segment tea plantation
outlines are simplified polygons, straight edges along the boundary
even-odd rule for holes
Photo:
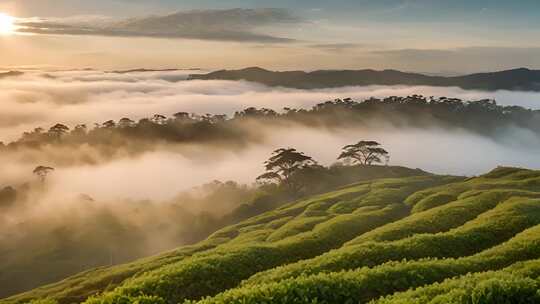
[[[209,304],[228,303],[248,304],[271,303],[371,303],[375,304],[414,303],[540,303],[540,171],[501,167],[481,176],[466,179],[452,176],[425,175],[373,180],[350,185],[332,192],[300,200],[218,231],[201,243],[124,265],[93,270],[41,288],[0,301],[6,304],[31,302],[53,304],[84,303],[88,304],[161,303]]]

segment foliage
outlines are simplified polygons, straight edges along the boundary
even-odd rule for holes
[[[161,114],[135,121],[125,117],[116,122],[111,120],[96,124],[93,128],[83,125],[74,126],[70,131],[68,125],[56,124],[47,132],[42,128],[37,128],[22,135],[20,139],[0,146],[2,150],[15,150],[24,148],[39,149],[48,145],[76,147],[86,145],[96,148],[104,157],[113,155],[120,147],[131,153],[139,153],[152,148],[152,143],[210,143],[235,147],[240,147],[249,142],[259,141],[264,134],[261,130],[267,127],[281,127],[296,124],[312,127],[328,127],[332,128],[348,126],[380,127],[380,123],[373,125],[374,121],[400,128],[404,126],[422,128],[433,126],[452,129],[461,129],[498,139],[503,129],[518,127],[540,136],[540,110],[527,109],[517,106],[501,106],[490,100],[464,101],[459,99],[442,97],[438,98],[413,95],[405,97],[392,96],[382,99],[371,98],[363,101],[354,101],[349,98],[333,100],[318,104],[309,110],[286,108],[280,113],[270,109],[248,108],[229,118],[224,115],[200,115],[180,112],[168,117]]]
[[[54,168],[46,166],[38,166],[33,170],[33,174],[35,174],[40,180],[40,181],[44,182],[46,178],[51,172],[55,170]]]
[[[300,152],[293,148],[282,148],[274,151],[272,156],[265,162],[265,166],[266,172],[258,177],[257,178],[258,181],[276,181],[279,185],[283,186],[291,193],[296,193],[301,190],[304,185],[299,182],[302,180],[294,177],[298,172],[309,167],[315,166],[316,164],[312,157],[304,155],[304,153]]]
[[[359,141],[358,143],[350,145],[343,147],[343,151],[338,157],[339,160],[343,159],[364,165],[370,165],[374,163],[383,163],[383,158],[386,165],[389,160],[389,154],[378,142],[374,141]]]

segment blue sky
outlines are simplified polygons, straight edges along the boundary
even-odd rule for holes
[[[336,0],[332,1],[314,0],[300,0],[292,1],[276,0],[272,1],[252,0],[186,0],[182,1],[172,0],[96,0],[92,1],[74,0],[4,0],[5,3],[17,3],[12,7],[17,7],[21,14],[28,16],[32,15],[61,16],[76,14],[139,14],[151,12],[162,13],[172,10],[191,9],[239,8],[261,8],[272,7],[287,8],[303,13],[313,10],[320,10],[330,18],[360,18],[377,19],[381,17],[394,17],[390,21],[431,21],[450,20],[472,20],[469,18],[478,18],[493,22],[503,22],[507,19],[522,22],[526,20],[540,24],[540,1],[531,0],[511,1],[479,0],[472,1],[460,0],[360,0]]]
[[[40,35],[31,41],[27,36],[0,40],[0,50],[7,50],[9,60],[24,64],[22,59],[16,58],[23,44],[30,54],[46,45],[42,61],[32,58],[27,64],[46,64],[57,65],[63,61],[52,57],[57,53],[67,54],[76,59],[65,60],[68,66],[77,60],[82,64],[105,65],[106,58],[121,57],[117,64],[124,66],[134,66],[134,62],[162,66],[177,64],[195,65],[213,68],[223,63],[224,67],[233,67],[257,65],[280,69],[353,68],[391,68],[438,73],[461,73],[479,70],[492,70],[522,66],[540,69],[540,42],[536,42],[540,34],[540,0],[511,1],[465,0],[444,1],[440,0],[336,0],[332,1],[312,0],[282,1],[242,0],[152,0],[1,0],[0,10],[18,17],[35,17],[69,26],[69,30],[54,33],[31,30]],[[299,21],[283,22],[282,12],[270,16],[271,20],[256,22],[258,15],[241,14],[242,21],[235,25],[230,16],[213,15],[178,17],[178,24],[165,20],[149,35],[148,25],[156,26],[156,19],[125,28],[110,28],[108,24],[85,20],[85,24],[107,29],[91,37],[77,35],[88,30],[73,29],[73,21],[89,15],[108,17],[120,21],[130,17],[146,18],[151,15],[161,16],[194,9],[202,10],[229,9],[280,8]],[[160,54],[162,61],[152,57],[152,52],[137,51],[135,57],[125,56],[126,47],[137,44],[148,35],[154,39],[145,41],[153,46],[153,54]],[[183,20],[214,24],[206,29],[197,24],[193,29],[206,34],[199,37],[189,32],[190,23]],[[222,50],[222,54],[199,52],[199,57],[188,49],[204,49],[217,46]],[[119,33],[129,32],[129,38],[111,39]],[[171,34],[165,27],[173,28],[178,26],[183,29]],[[50,23],[45,23],[41,28],[50,27]],[[0,59],[0,64],[9,61]]]

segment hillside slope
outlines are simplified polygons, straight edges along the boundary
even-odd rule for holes
[[[540,171],[511,168],[498,168],[487,174],[470,179],[431,175],[377,180],[362,182],[325,194],[294,202],[219,231],[203,242],[143,261],[146,271],[133,271],[138,274],[119,284],[104,287],[103,275],[113,282],[115,271],[129,271],[130,265],[88,273],[5,300],[1,303],[22,303],[33,299],[51,297],[51,302],[70,303],[84,300],[80,289],[83,285],[88,295],[100,290],[105,292],[88,299],[86,303],[364,303],[372,301],[379,303],[495,303],[500,298],[519,300],[510,303],[540,303]]]
[[[206,238],[219,229],[242,221],[249,218],[277,208],[287,203],[293,198],[285,193],[258,190],[244,191],[233,186],[222,185],[203,201],[191,202],[193,206],[201,204],[201,209],[210,208],[216,203],[222,205],[235,204],[234,208],[219,217],[212,217],[184,211],[178,207],[187,202],[181,196],[173,202],[128,204],[119,212],[105,212],[84,202],[73,203],[75,209],[56,213],[63,221],[51,223],[44,223],[32,217],[25,221],[29,229],[22,227],[14,227],[0,231],[0,299],[58,281],[86,270],[102,266],[109,266],[113,262],[124,264],[147,255],[141,249],[160,252],[158,248],[149,248],[170,231],[174,237],[165,242],[171,247],[162,250],[193,244]],[[184,249],[169,255],[155,257],[119,267],[101,268],[70,279],[57,286],[57,290],[70,290],[70,296],[77,298],[84,298],[91,292],[114,286],[134,274],[156,268],[183,255]],[[329,172],[319,173],[309,190],[312,195],[326,192],[351,183],[380,178],[415,176],[429,174],[421,170],[395,166],[349,166],[336,168]],[[4,200],[7,204],[20,205],[33,204],[34,201],[14,201],[17,196],[24,197],[25,189],[8,188]],[[11,209],[2,209],[2,191],[0,191],[0,224],[4,218],[9,218]],[[12,234],[16,230],[21,237],[16,239]],[[114,248],[114,261],[111,261],[111,248]],[[136,220],[136,227],[128,223]],[[73,210],[85,215],[79,217]],[[92,283],[88,284],[87,278],[91,278]],[[141,213],[148,215],[141,218]],[[60,228],[63,233],[56,233]],[[117,202],[117,207],[123,202]],[[85,284],[76,284],[80,281]]]
[[[459,87],[465,89],[471,89],[491,91],[500,90],[540,91],[540,71],[523,68],[487,73],[479,73],[461,76],[450,77],[434,76],[390,70],[377,71],[373,70],[320,70],[311,72],[297,71],[271,71],[256,67],[237,70],[222,70],[204,74],[196,74],[190,75],[189,79],[196,80],[243,80],[260,83],[270,86],[277,86],[304,89],[329,88],[351,86],[386,85],[419,85],[428,86]]]

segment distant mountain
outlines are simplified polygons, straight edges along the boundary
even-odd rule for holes
[[[385,70],[381,71],[371,70],[320,70],[311,72],[297,71],[289,71],[281,72],[271,71],[256,67],[237,70],[222,70],[206,74],[190,75],[189,80],[243,80],[255,82],[271,86],[278,86],[303,89],[330,88],[349,86],[388,85],[419,85],[448,87],[453,86],[465,89],[472,89],[492,91],[497,90],[507,90],[540,91],[540,70],[532,70],[524,68],[488,73],[479,73],[454,77],[432,76],[416,73],[411,73],[394,70]]]
[[[17,71],[10,71],[6,72],[0,72],[0,79],[10,77],[20,76],[24,74],[23,72]]]

